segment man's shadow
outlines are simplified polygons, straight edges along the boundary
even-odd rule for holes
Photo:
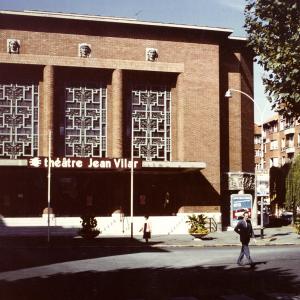
[[[246,269],[250,270],[254,270],[258,265],[267,264],[267,261],[258,261],[256,262],[243,264],[241,267],[243,268],[247,267]]]

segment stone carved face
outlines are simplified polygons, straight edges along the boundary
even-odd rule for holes
[[[82,57],[90,57],[91,53],[91,46],[88,44],[79,44],[79,56]]]
[[[19,54],[20,46],[20,41],[15,39],[8,39],[7,42],[7,52],[10,53]]]
[[[146,48],[146,60],[149,61],[155,61],[158,57],[158,53],[157,49],[153,48]]]

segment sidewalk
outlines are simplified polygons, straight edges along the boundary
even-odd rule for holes
[[[127,235],[100,235],[96,238],[92,240],[83,240],[77,233],[79,229],[73,228],[50,227],[50,243],[48,243],[48,232],[47,227],[42,227],[14,228],[0,228],[0,247],[41,247],[49,245],[53,247],[83,247],[87,246],[90,247],[94,246],[105,247],[146,247],[141,235],[134,235],[133,240]],[[221,232],[214,232],[201,239],[196,239],[192,236],[188,234],[176,235],[153,235],[147,246],[163,248],[164,247],[210,247],[233,246],[240,246],[239,236],[233,231],[225,231]],[[300,236],[297,234],[292,226],[285,226],[274,228],[264,228],[264,239],[260,238],[260,229],[255,229],[256,243],[251,239],[251,245],[263,246],[286,245],[300,245]]]
[[[239,235],[232,231],[224,231],[222,232],[214,232],[209,234],[205,237],[201,239],[194,239],[191,235],[161,236],[155,236],[150,240],[154,242],[161,240],[163,241],[154,245],[157,247],[206,247],[231,246],[240,246]],[[250,244],[258,246],[291,245],[300,245],[300,236],[297,234],[292,226],[282,226],[284,227],[270,228],[264,228],[264,236],[262,240],[260,233],[260,229],[255,229],[256,243],[252,238]]]

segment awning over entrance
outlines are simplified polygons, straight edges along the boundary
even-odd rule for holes
[[[195,162],[175,161],[170,161],[172,162],[166,161],[142,161],[142,168],[160,168],[185,169],[189,169],[193,170],[197,169],[201,170],[206,168],[206,163],[202,162]]]
[[[27,167],[28,163],[27,164],[27,159],[0,159],[0,166],[18,166]]]
[[[145,170],[154,169],[158,169],[165,170],[170,169],[172,170],[179,169],[182,171],[192,171],[201,170],[206,168],[206,163],[204,162],[198,162],[178,161],[142,161],[142,169]],[[0,166],[14,166],[19,167],[17,166],[27,167],[28,165],[28,160],[26,159],[0,159]]]

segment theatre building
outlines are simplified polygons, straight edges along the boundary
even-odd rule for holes
[[[20,12],[0,11],[0,213],[6,220],[36,220],[41,217],[48,202],[48,163],[51,171],[50,190],[51,207],[57,221],[80,217],[87,207],[91,207],[98,218],[110,218],[115,211],[124,213],[125,219],[130,213],[131,193],[131,172],[133,168],[133,214],[138,217],[148,214],[153,217],[177,218],[174,229],[179,216],[195,213],[205,213],[224,226],[229,225],[230,195],[241,190],[247,193],[253,193],[253,186],[250,182],[254,171],[253,138],[253,103],[240,93],[235,93],[231,99],[224,98],[225,91],[230,87],[253,95],[252,53],[246,47],[246,39],[232,37],[229,29],[148,22],[131,19],[31,11]]]

